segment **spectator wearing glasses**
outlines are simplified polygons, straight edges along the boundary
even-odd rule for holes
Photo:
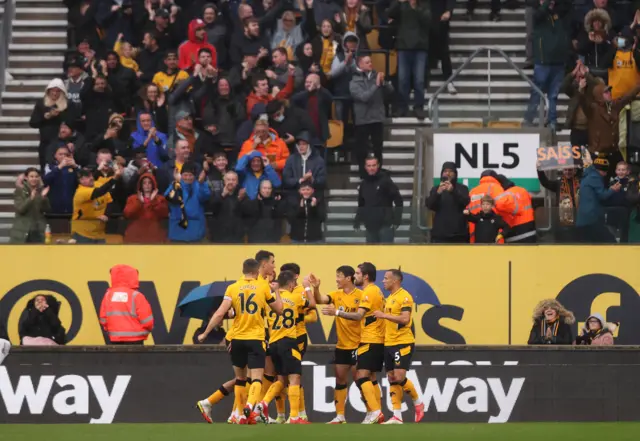
[[[580,335],[576,339],[576,345],[610,346],[615,344],[613,335],[617,329],[618,325],[615,323],[607,323],[599,313],[596,313],[589,316],[586,321]]]

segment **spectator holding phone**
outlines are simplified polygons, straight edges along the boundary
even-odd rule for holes
[[[469,243],[469,234],[465,217],[463,211],[470,201],[469,192],[467,186],[458,182],[457,178],[458,172],[455,163],[451,162],[445,162],[442,167],[440,182],[438,186],[432,188],[429,195],[426,200],[426,204],[427,208],[435,212],[431,234],[431,243]]]
[[[58,316],[60,307],[60,302],[52,295],[47,295],[39,294],[28,301],[23,318],[19,325],[19,333],[22,345],[29,346],[48,346],[65,345],[66,332]]]
[[[44,243],[44,237],[46,222],[44,213],[50,210],[50,204],[47,196],[49,192],[49,187],[44,187],[39,173],[37,169],[32,167],[28,169],[18,177],[14,194],[15,219],[10,234],[10,243]]]

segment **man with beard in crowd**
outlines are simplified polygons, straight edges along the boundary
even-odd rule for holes
[[[465,218],[463,211],[470,201],[469,192],[468,188],[464,184],[458,183],[458,172],[455,163],[451,162],[445,162],[442,167],[440,182],[438,186],[432,188],[429,195],[426,200],[426,204],[427,208],[435,213],[431,235],[431,243],[469,243],[469,234]]]

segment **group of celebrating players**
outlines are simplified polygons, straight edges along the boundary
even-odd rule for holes
[[[302,363],[308,344],[306,323],[317,321],[316,304],[324,304],[323,315],[335,316],[337,340],[334,360],[336,383],[334,394],[337,416],[328,424],[344,424],[348,377],[352,376],[361,392],[367,411],[363,424],[402,424],[402,397],[405,392],[411,396],[415,410],[415,423],[424,417],[424,406],[413,384],[406,376],[413,355],[415,339],[412,330],[413,297],[402,286],[403,276],[400,270],[386,270],[382,284],[390,294],[387,299],[375,284],[376,268],[372,263],[364,262],[356,267],[342,266],[336,270],[337,290],[323,295],[320,290],[320,280],[311,273],[300,282],[300,266],[294,263],[283,264],[276,278],[274,253],[259,250],[254,259],[246,259],[243,264],[243,277],[228,287],[221,305],[213,315],[204,332],[197,337],[201,341],[227,317],[235,319],[226,336],[226,342],[236,378],[225,383],[209,397],[196,403],[206,422],[212,423],[211,412],[213,407],[233,390],[235,399],[232,413],[227,422],[236,424],[285,423],[285,401],[288,397],[290,412],[289,424],[308,424],[301,381]],[[382,410],[382,397],[376,374],[384,367],[389,381],[389,392],[394,414],[386,423]],[[277,419],[269,419],[269,404],[276,400]]]

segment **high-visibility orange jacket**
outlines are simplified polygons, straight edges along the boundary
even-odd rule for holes
[[[531,197],[528,191],[521,187],[514,186],[509,188],[495,198],[496,203],[495,210],[500,214],[510,227],[509,235],[504,239],[507,243],[524,242],[536,242],[536,232],[534,212]]]
[[[111,342],[133,342],[146,340],[153,327],[154,321],[150,305],[143,294],[136,290],[139,286],[138,271],[133,267],[126,265],[116,265],[111,270],[111,286],[104,295],[100,310],[100,322]]]
[[[500,194],[504,192],[502,187],[496,178],[489,176],[485,176],[480,179],[480,184],[474,188],[469,192],[470,200],[467,209],[472,214],[478,214],[481,210],[481,200],[483,196],[487,194],[495,199]],[[471,243],[475,243],[475,239],[474,235],[475,227],[474,223],[469,223],[470,241]]]

